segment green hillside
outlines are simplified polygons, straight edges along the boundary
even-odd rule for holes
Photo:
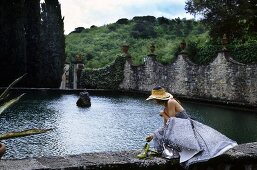
[[[126,42],[131,46],[129,51],[135,64],[140,64],[143,62],[143,58],[149,53],[149,47],[151,43],[154,43],[156,47],[157,60],[163,63],[170,63],[177,53],[180,42],[184,39],[192,46],[196,43],[201,44],[205,43],[209,39],[207,30],[200,22],[193,20],[189,20],[177,18],[172,20],[162,17],[156,18],[152,16],[145,16],[141,17],[135,17],[131,20],[126,19],[124,18],[119,20],[115,23],[110,24],[99,27],[93,26],[89,29],[85,29],[80,27],[68,35],[66,37],[66,54],[69,62],[73,62],[77,54],[81,55],[87,68],[97,68],[102,67],[112,62],[121,52],[121,45]]]

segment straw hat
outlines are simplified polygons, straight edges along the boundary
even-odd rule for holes
[[[160,87],[158,87],[154,88],[151,92],[151,94],[146,100],[156,99],[163,100],[169,100],[170,98],[174,98],[173,97],[170,93],[166,92],[164,88]]]

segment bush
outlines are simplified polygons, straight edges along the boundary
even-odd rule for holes
[[[115,23],[120,24],[128,24],[129,22],[130,21],[126,18],[122,18],[120,19]]]
[[[90,29],[94,29],[98,27],[94,25],[93,24],[90,28]]]
[[[108,25],[107,28],[111,31],[116,31],[117,28],[116,25],[112,24],[110,25]]]
[[[132,29],[131,34],[132,37],[135,38],[155,38],[157,37],[157,33],[156,33],[152,24],[148,22],[138,22],[140,23],[136,23]]]
[[[98,69],[84,69],[82,73],[82,86],[87,88],[106,89],[117,89],[119,85],[122,81],[124,77],[123,70],[124,70],[124,66],[126,61],[125,57],[120,56],[118,57],[117,57],[115,61],[109,65],[106,66],[106,67]]]
[[[161,25],[166,25],[170,24],[170,20],[164,17],[158,17],[157,20],[158,24]]]
[[[153,16],[136,16],[138,17],[133,17],[133,19],[132,20],[136,22],[142,22],[146,21],[151,23],[155,23],[156,22],[156,18]]]
[[[222,45],[204,44],[197,44],[199,43],[189,41],[187,46],[187,50],[192,61],[197,64],[207,64],[217,57],[218,52],[222,49]],[[239,62],[247,64],[248,63],[256,63],[257,61],[257,42],[255,41],[250,41],[252,42],[247,42],[243,44],[236,44],[236,43],[228,45],[227,48],[228,49],[230,54],[233,59]]]
[[[232,57],[236,60],[242,63],[256,63],[257,61],[257,41],[251,41],[243,44],[240,44],[230,45],[227,47],[230,52]]]
[[[221,50],[221,46],[219,45],[208,45],[207,43],[207,45],[199,47],[198,46],[197,52],[193,59],[195,63],[200,64],[206,64],[210,63],[213,59],[217,57],[218,52]]]

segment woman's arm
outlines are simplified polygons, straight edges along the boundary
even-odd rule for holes
[[[160,114],[160,116],[162,116],[164,120],[164,124],[166,124],[169,118],[169,114],[168,116],[167,113],[165,111],[161,111]]]

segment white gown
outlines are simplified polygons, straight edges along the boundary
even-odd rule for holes
[[[154,132],[154,138],[153,140],[155,149],[159,152],[162,153],[164,149],[168,147],[178,153],[180,157],[180,163],[186,167],[194,163],[206,161],[211,158],[218,156],[237,145],[236,142],[228,138],[219,132],[214,129],[195,120],[192,120],[187,114],[185,110],[176,114],[176,117],[171,117],[164,126]]]

